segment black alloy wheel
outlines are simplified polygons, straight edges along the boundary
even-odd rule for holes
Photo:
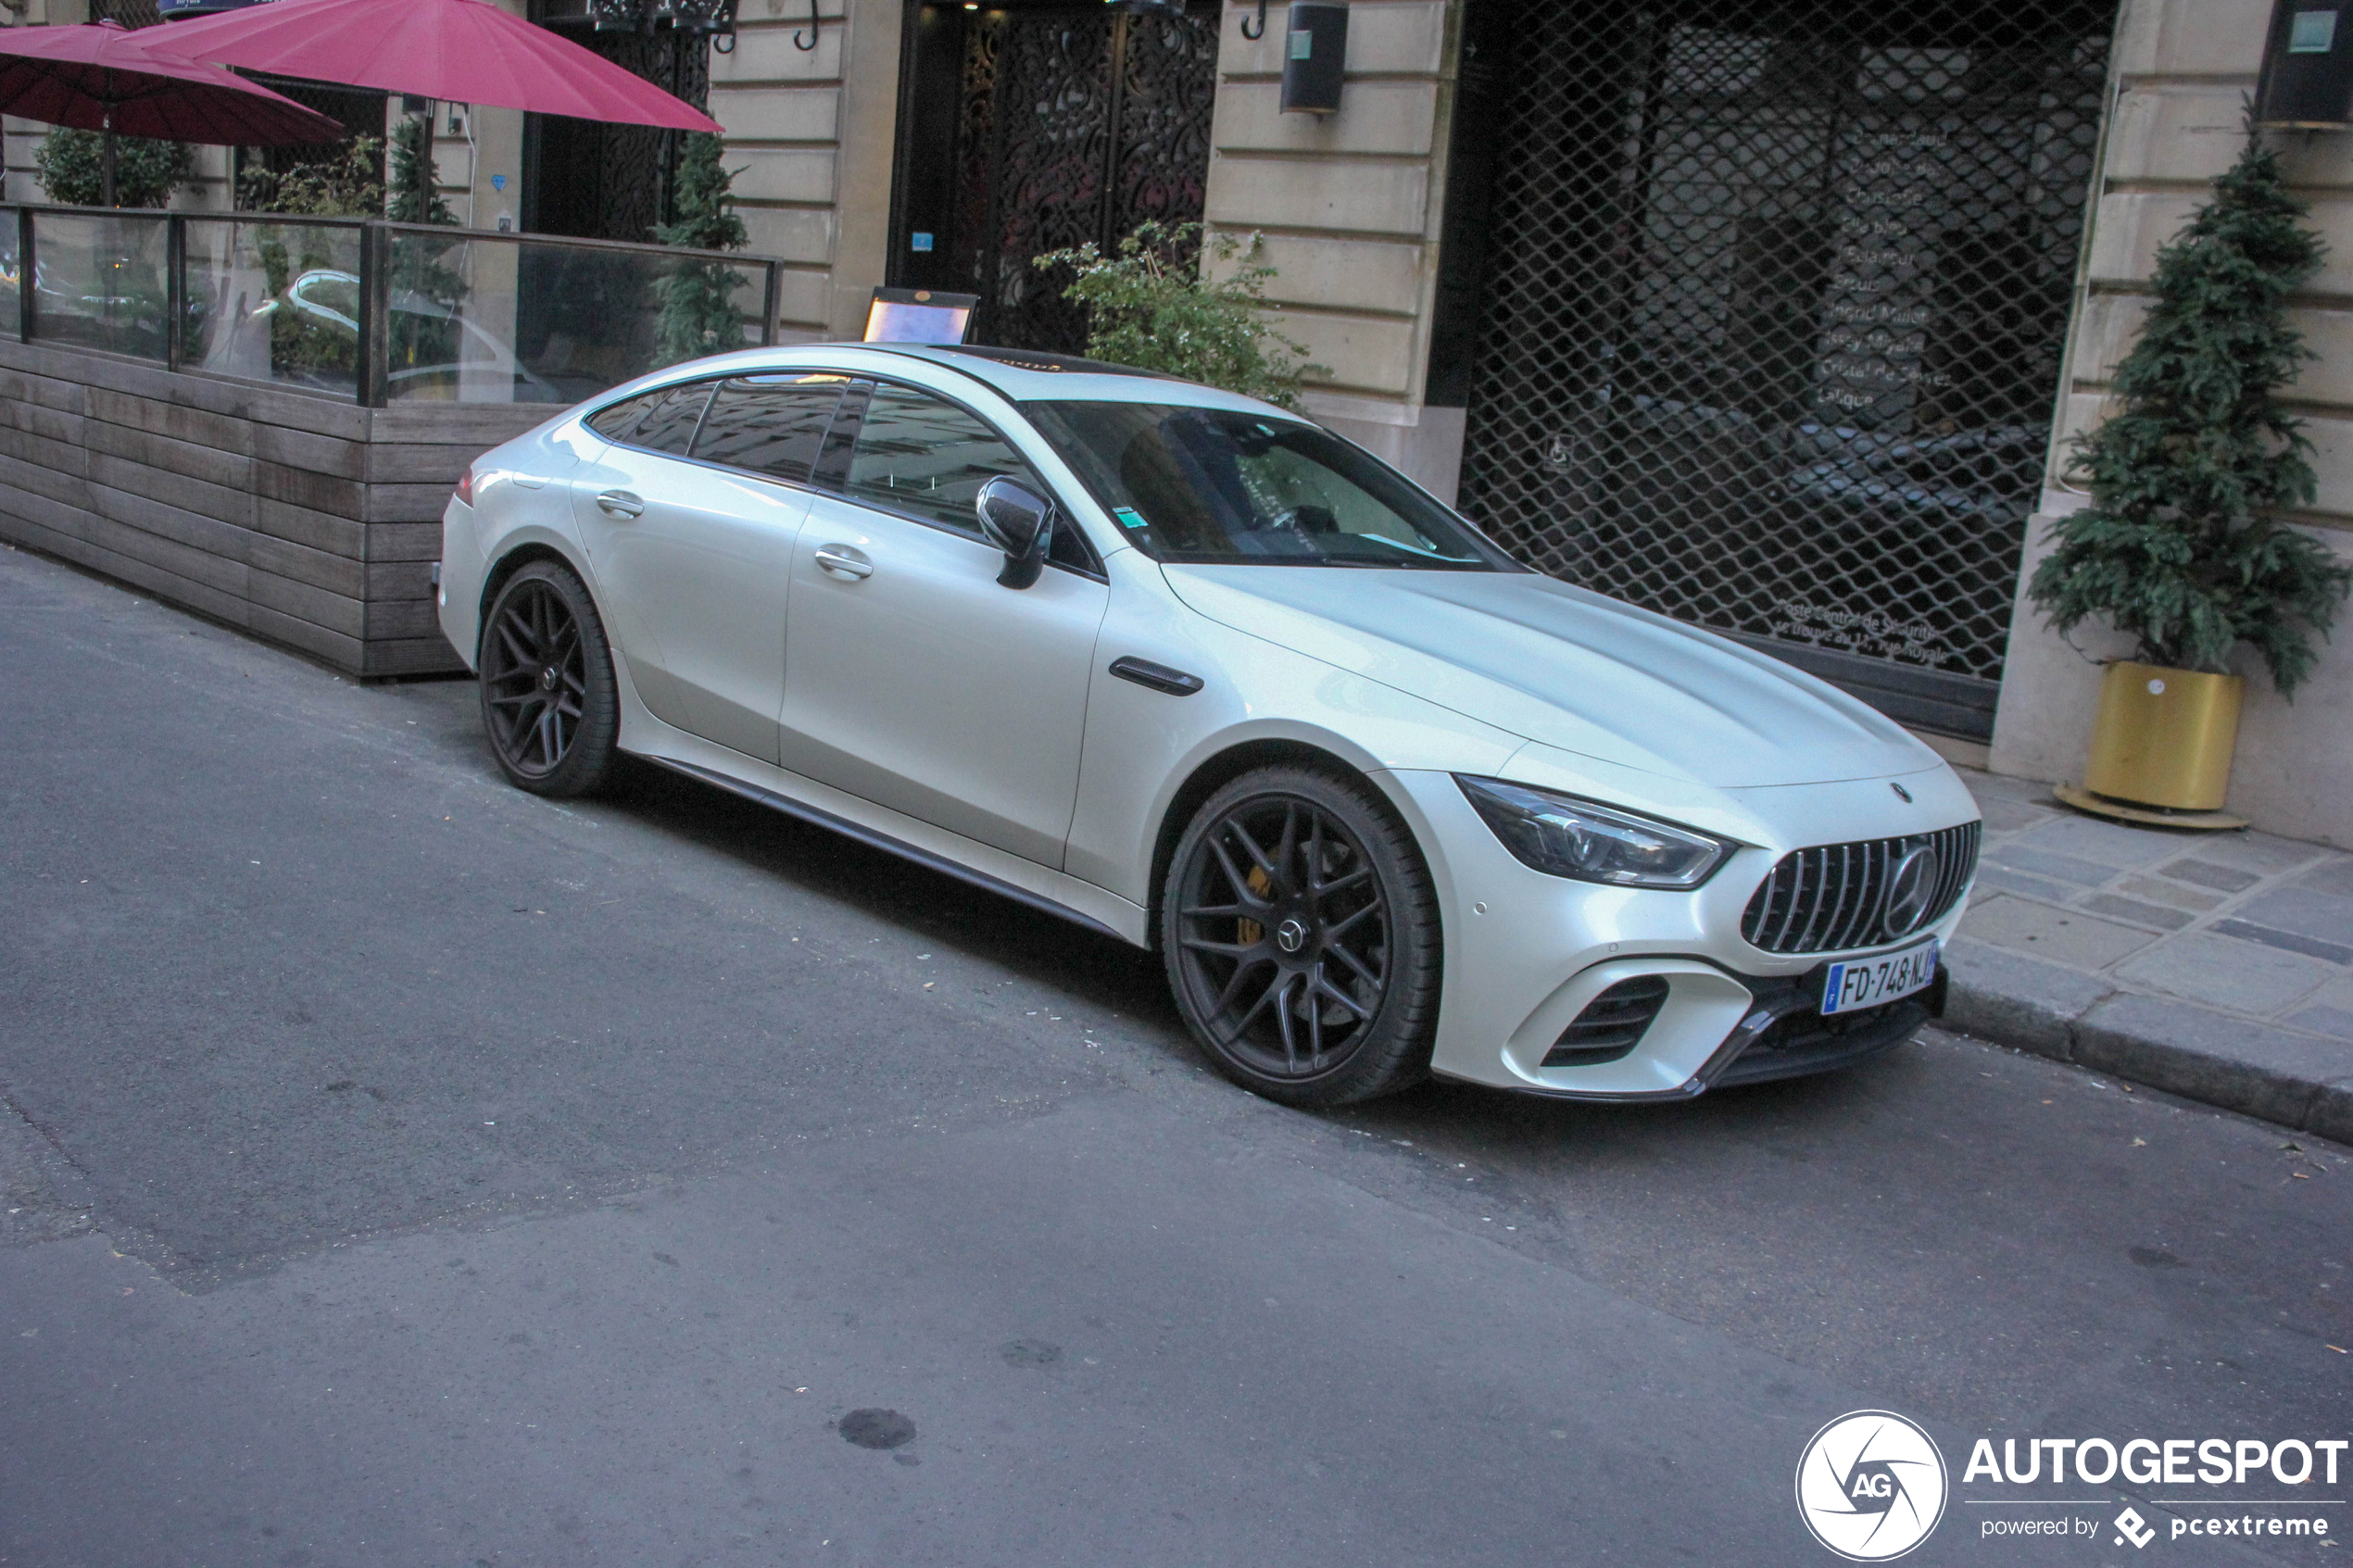
[[[501,769],[517,786],[546,797],[588,794],[606,781],[615,754],[619,711],[610,653],[598,617],[585,587],[570,571],[552,562],[535,560],[504,583],[484,621],[479,668],[482,710]]]
[[[1316,1106],[1348,1103],[1406,1086],[1426,1072],[1436,1021],[1440,944],[1435,894],[1410,835],[1361,784],[1303,769],[1274,767],[1236,779],[1204,804],[1177,847],[1164,897],[1162,935],[1172,985],[1188,1022],[1221,1069],[1249,1088],[1289,1104]]]

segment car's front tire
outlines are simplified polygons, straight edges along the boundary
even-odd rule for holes
[[[501,586],[484,620],[478,665],[483,716],[497,760],[511,783],[527,791],[550,797],[592,794],[610,780],[617,757],[618,696],[610,647],[594,603],[579,578],[560,563],[540,559],[522,566]]]
[[[1235,1082],[1270,1098],[1303,1108],[1347,1104],[1404,1088],[1426,1075],[1438,1020],[1441,955],[1440,908],[1430,876],[1410,834],[1365,783],[1337,772],[1280,765],[1252,771],[1227,784],[1202,805],[1177,845],[1161,898],[1160,935],[1172,989],[1186,1021],[1214,1063]]]

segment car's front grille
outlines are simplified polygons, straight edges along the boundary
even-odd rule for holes
[[[1595,997],[1567,1027],[1543,1060],[1543,1067],[1592,1066],[1619,1060],[1631,1052],[1662,1009],[1669,991],[1669,983],[1659,975],[1642,975],[1616,983]]]
[[[1971,879],[1979,852],[1980,823],[1972,822],[1930,834],[1799,849],[1784,856],[1748,902],[1742,927],[1746,941],[1765,951],[1786,954],[1831,952],[1879,946],[1927,926],[1948,912]],[[1937,858],[1923,912],[1903,911],[1902,930],[1890,930],[1890,876],[1915,849],[1930,848]]]

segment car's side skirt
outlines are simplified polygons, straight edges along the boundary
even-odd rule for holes
[[[652,721],[666,746],[636,754],[673,771],[703,782],[1118,940],[1139,947],[1150,944],[1147,910],[1106,890],[783,770]]]

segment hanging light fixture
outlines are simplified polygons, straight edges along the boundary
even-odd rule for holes
[[[1290,0],[1285,43],[1279,104],[1280,112],[1325,115],[1339,111],[1342,94],[1349,14],[1347,0]]]

